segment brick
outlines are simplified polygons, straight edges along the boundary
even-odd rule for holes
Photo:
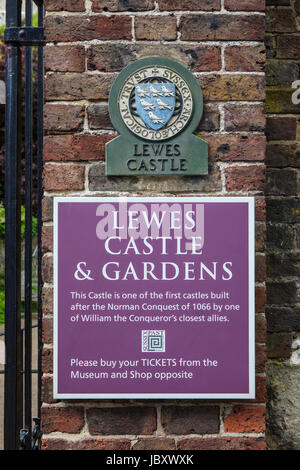
[[[266,66],[266,81],[268,86],[290,86],[290,84],[298,78],[299,74],[299,66],[297,63],[289,62],[283,60],[273,59],[268,59]]]
[[[299,105],[292,103],[292,95],[295,91],[290,87],[286,88],[280,87],[276,87],[267,89],[266,100],[265,112],[268,114],[297,114],[299,111]]]
[[[277,198],[275,199],[268,199],[268,205],[267,203],[268,211],[268,220],[272,220],[273,223],[286,223],[291,224],[300,222],[300,202],[299,198],[287,198],[281,199]]]
[[[221,6],[220,0],[158,0],[158,4],[159,10],[164,11],[187,10],[191,11],[195,10],[204,11],[216,11],[220,10]]]
[[[88,50],[88,58],[87,62],[88,70],[96,70],[106,72],[119,72],[129,63],[139,59],[151,56],[167,56],[181,62],[194,72],[209,71],[213,71],[220,70],[221,66],[221,49],[217,46],[200,46],[193,44],[186,45],[184,44],[173,44],[171,51],[168,44],[164,44],[146,43],[142,44],[138,42],[128,44],[124,44],[107,42],[102,44],[92,45]]]
[[[102,135],[89,134],[76,134],[74,135],[69,135],[47,136],[44,139],[44,161],[77,161],[100,160],[105,160],[105,144],[116,136],[101,134]]]
[[[266,299],[266,288],[263,286],[256,286],[255,289],[255,311],[259,313],[259,312],[263,312],[265,311]]]
[[[42,399],[43,403],[51,404],[60,402],[57,400],[53,399],[53,381],[52,377],[47,376],[43,376],[42,378],[41,387],[41,391]]]
[[[265,137],[257,135],[242,135],[244,136],[236,135],[215,135],[211,136],[204,136],[209,145],[209,154],[214,160],[227,161],[263,161],[265,158]]]
[[[44,128],[45,132],[70,132],[79,131],[83,129],[85,111],[85,107],[80,105],[76,105],[56,104],[46,103],[44,107]]]
[[[267,166],[279,168],[290,167],[300,167],[300,143],[291,144],[293,143],[268,143],[267,147],[266,158]]]
[[[42,370],[44,374],[52,374],[53,372],[53,350],[48,348],[45,348],[44,346],[42,353]]]
[[[49,16],[45,18],[45,34],[46,42],[53,42],[86,41],[95,39],[106,40],[114,40],[131,39],[131,18],[127,16],[104,16],[100,15],[94,16],[75,16]]]
[[[288,224],[268,223],[267,228],[267,242],[268,250],[289,250],[295,247],[295,238],[294,227]],[[274,213],[272,210],[270,213]]]
[[[204,104],[204,106],[203,115],[197,130],[199,131],[210,132],[218,131],[220,128],[220,113],[217,107],[209,106],[208,106]]]
[[[148,176],[106,177],[104,164],[97,163],[90,166],[89,173],[89,190],[94,191],[140,191],[144,193],[154,191],[157,195],[157,192],[173,192],[179,193],[193,191],[209,192],[220,191],[222,187],[220,170],[215,167],[210,168],[208,176],[176,176],[162,180],[162,178],[154,175]]]
[[[180,39],[186,41],[202,41],[209,40],[213,41],[218,40],[244,40],[248,41],[253,40],[259,41],[264,39],[264,17],[261,15],[241,15],[237,16],[225,15],[222,14],[218,15],[209,14],[205,15],[198,15],[193,14],[189,15],[182,15],[179,26],[179,30],[181,34]]]
[[[108,105],[107,103],[99,103],[90,105],[87,109],[88,123],[89,128],[93,130],[98,129],[113,129],[109,114]]]
[[[42,275],[43,281],[48,283],[52,283],[53,279],[53,256],[51,255],[44,255],[42,259]]]
[[[53,313],[53,290],[51,287],[47,287],[43,286],[42,295],[42,299],[43,311],[44,315],[51,314]]]
[[[246,71],[250,72],[257,71],[264,71],[265,65],[265,48],[262,44],[258,46],[230,46],[226,47],[225,52],[225,58],[226,70],[231,71]]]
[[[256,224],[255,237],[255,248],[257,252],[264,252],[266,247],[266,225],[264,224]]]
[[[158,40],[175,40],[177,37],[177,29],[176,18],[172,16],[147,16],[143,17],[135,17],[135,36],[137,40],[151,40],[149,41]]]
[[[255,365],[256,373],[264,373],[266,370],[266,362],[267,358],[266,351],[266,345],[262,345],[256,344],[255,349]]]
[[[186,438],[178,440],[178,449],[182,451],[187,450],[266,450],[266,445],[265,438],[261,437],[256,438],[256,437],[230,437],[226,438],[224,437],[216,437],[214,438]]]
[[[145,11],[154,9],[155,5],[154,0],[92,0],[92,11],[97,12],[108,11],[112,12],[123,11]]]
[[[48,11],[62,11],[60,10],[75,12],[81,12],[85,11],[85,0],[45,0],[44,5],[45,3],[45,10]]]
[[[256,282],[264,282],[266,279],[266,257],[262,254],[256,254],[255,259],[255,278]]]
[[[42,216],[43,222],[51,221],[53,216],[53,198],[48,196],[44,196],[42,200]]]
[[[266,376],[256,375],[255,379],[256,385],[256,398],[251,400],[247,400],[247,402],[252,403],[265,403],[266,401]]]
[[[255,317],[255,337],[257,342],[262,343],[266,342],[266,320],[264,315],[262,314],[257,314]]]
[[[284,35],[279,35],[277,38],[277,57],[280,59],[299,59],[300,57],[300,36],[295,34],[290,34],[286,35],[282,34]]]
[[[296,27],[295,14],[292,8],[278,8],[272,9],[274,8],[267,9],[266,20],[266,32],[272,32],[273,34],[277,32],[282,33],[287,32],[296,31]]]
[[[57,438],[53,438],[47,439],[47,438],[42,440],[42,450],[107,450],[105,451],[114,450],[130,450],[130,441],[126,439],[81,439],[77,441],[71,441]]]
[[[266,311],[267,325],[267,329],[269,333],[291,332],[300,330],[300,309],[298,308],[271,306],[267,306]]]
[[[255,199],[255,220],[258,221],[265,221],[266,215],[266,202],[264,197],[256,196]]]
[[[47,163],[44,165],[43,180],[43,184],[44,190],[49,191],[54,190],[80,190],[84,189],[85,165],[75,164],[70,165],[64,164],[55,164]]]
[[[42,339],[43,343],[48,344],[52,343],[53,341],[53,319],[51,318],[43,318],[42,337]]]
[[[265,126],[266,120],[264,112],[264,107],[262,104],[248,105],[242,105],[238,104],[226,103],[224,106],[224,110],[225,130],[228,132],[242,131],[247,132],[259,132],[264,130]]]
[[[293,195],[298,193],[300,184],[299,179],[299,174],[298,170],[294,169],[272,169],[268,168],[266,175],[266,194],[271,195],[279,195],[286,196]]]
[[[43,225],[42,230],[42,249],[43,253],[49,252],[53,251],[53,228],[54,227],[50,226]]]
[[[85,50],[83,46],[48,46],[44,48],[45,66],[46,71],[71,72],[85,72]]]
[[[291,117],[284,116],[286,117],[267,117],[266,124],[266,136],[269,141],[274,140],[296,140],[297,120],[295,116]]]
[[[264,11],[265,9],[265,0],[225,0],[224,6],[226,10],[233,11]]]
[[[104,434],[102,435],[138,434],[145,435],[154,433],[156,429],[156,409],[149,407],[119,407],[115,408],[91,408],[87,409],[87,420],[89,431],[91,435]]]
[[[269,359],[287,359],[291,357],[292,351],[292,345],[293,337],[292,333],[274,333],[268,335],[267,350],[267,354]]]
[[[84,409],[81,407],[42,407],[42,425],[43,433],[46,434],[53,432],[63,432],[68,433],[75,434],[79,433],[83,427],[84,423]]]
[[[45,96],[47,101],[56,100],[70,101],[77,100],[107,100],[109,95],[110,90],[115,77],[115,74],[108,74],[94,75],[82,73],[72,73],[68,74],[47,74],[45,81]]]
[[[262,165],[253,165],[251,166],[243,166],[233,167],[227,168],[225,173],[226,181],[226,187],[227,191],[264,191],[265,171],[265,167]]]
[[[166,433],[173,434],[211,434],[219,432],[219,407],[217,406],[174,406],[167,406],[162,408],[162,425]]]
[[[268,59],[275,58],[276,56],[276,36],[266,34],[265,39],[266,57]]]
[[[224,431],[234,433],[259,433],[264,432],[265,428],[265,406],[234,406],[232,410],[228,416],[224,418]]]
[[[151,439],[140,439],[133,445],[132,450],[174,450],[176,449],[175,440],[170,438],[155,438]]]
[[[202,88],[204,99],[208,101],[252,101],[263,100],[265,96],[265,81],[263,76],[247,75],[240,75],[236,74],[232,75],[228,74],[224,75],[216,75],[212,74],[210,75],[203,75],[198,78],[200,85]]]
[[[293,276],[297,277],[299,274],[300,252],[292,252],[284,251],[282,252],[277,252],[269,253],[267,257],[267,261],[268,273],[269,278],[273,278]]]

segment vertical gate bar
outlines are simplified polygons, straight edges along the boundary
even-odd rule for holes
[[[20,228],[20,149],[21,127],[20,123],[21,87],[21,53],[18,46],[8,46],[6,54],[6,166],[5,191],[5,208],[6,222],[5,245],[5,336],[6,351],[5,382],[4,425],[4,449],[9,450],[19,449],[19,432],[22,424],[20,412],[21,396],[21,358],[20,297],[21,251]],[[6,27],[18,27],[21,23],[21,2],[17,0],[6,0]]]
[[[26,449],[30,450],[31,446],[31,442],[30,438],[32,429],[32,334],[32,153],[33,123],[32,118],[33,114],[32,109],[33,104],[32,99],[33,92],[32,87],[32,46],[26,46],[25,51],[25,428],[27,429],[29,438],[27,438],[25,443]],[[25,23],[26,27],[32,26],[32,0],[26,0],[25,11]]]
[[[41,395],[42,365],[41,363],[42,359],[42,205],[43,189],[42,184],[43,162],[43,114],[44,86],[44,73],[43,50],[43,46],[38,46],[38,85],[37,134],[37,166],[38,202],[38,417],[41,418],[41,406],[42,402]],[[42,1],[38,5],[38,26],[43,28],[44,22],[44,6]]]

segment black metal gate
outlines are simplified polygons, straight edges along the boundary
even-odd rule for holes
[[[42,156],[43,134],[43,27],[44,8],[42,0],[6,0],[6,20],[5,41],[7,45],[6,60],[6,161],[5,194],[6,228],[5,241],[5,335],[6,357],[5,372],[4,415],[4,449],[39,449],[40,443],[41,367],[42,324],[41,295],[42,284],[41,277],[41,213],[43,160]],[[37,318],[33,320],[32,307],[32,234],[33,187],[37,188],[36,214],[38,222],[37,249],[38,253],[37,270]],[[25,207],[24,266],[24,313],[21,315],[21,206],[22,200]],[[32,382],[33,374],[37,374],[37,402],[38,415],[34,420],[36,425],[32,426]],[[38,366],[32,369],[32,328],[38,328]],[[33,12],[37,17],[37,25],[33,25]]]

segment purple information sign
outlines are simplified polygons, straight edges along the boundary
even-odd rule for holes
[[[254,198],[204,198],[198,197],[138,198],[54,198],[54,293],[55,299],[54,332],[54,398],[255,398],[254,322]]]

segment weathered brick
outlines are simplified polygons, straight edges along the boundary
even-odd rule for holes
[[[268,143],[267,147],[266,158],[267,166],[279,168],[290,167],[300,167],[300,144],[298,143],[290,144],[292,143]]]
[[[269,333],[289,332],[298,331],[300,330],[300,309],[298,308],[271,306],[267,306],[266,311],[267,325],[267,329]]]
[[[299,198],[295,198],[288,198],[280,199],[279,198],[273,199],[268,199],[267,205],[268,211],[268,220],[272,220],[273,223],[287,223],[291,224],[295,223],[300,222],[300,202]]]
[[[155,5],[154,0],[92,0],[92,11],[97,12],[108,11],[112,12],[121,11],[143,11],[150,10],[154,9]]]
[[[267,354],[269,359],[286,359],[290,358],[292,351],[292,345],[293,337],[292,333],[274,333],[268,335],[267,350]]]
[[[266,445],[265,438],[261,437],[247,437],[243,438],[237,437],[216,437],[214,438],[186,438],[178,440],[178,449],[182,451],[187,450],[266,450]]]
[[[268,250],[289,250],[295,247],[295,238],[294,227],[290,225],[286,224],[281,224],[269,222],[267,226],[267,244]],[[271,211],[270,214],[275,212]]]
[[[46,71],[69,72],[85,72],[85,50],[83,46],[48,46],[44,48],[45,66]]]
[[[274,33],[279,32],[279,33],[286,32],[296,31],[296,27],[295,14],[292,8],[279,8],[274,8],[276,9],[271,8],[267,9],[266,22],[266,31]]]
[[[220,113],[217,107],[212,106],[208,106],[204,104],[203,115],[197,130],[200,131],[209,132],[218,131],[220,128]]]
[[[88,70],[97,70],[107,72],[120,72],[127,64],[136,60],[151,56],[166,56],[174,59],[184,64],[193,72],[208,71],[213,71],[220,70],[221,66],[221,49],[217,46],[200,46],[193,44],[173,44],[171,50],[168,44],[143,43],[135,42],[137,43],[124,44],[107,42],[102,44],[92,45],[88,50]]]
[[[266,79],[267,85],[272,86],[288,86],[299,77],[299,66],[297,63],[284,61],[284,60],[273,59],[267,61],[266,68]]]
[[[256,132],[263,131],[265,127],[266,117],[265,119],[264,108],[262,104],[249,105],[226,103],[224,106],[224,110],[225,130],[228,132],[240,131],[251,132]]]
[[[162,408],[162,424],[166,433],[175,434],[207,434],[218,433],[219,429],[219,406],[184,406],[180,407],[174,406],[167,406]]]
[[[264,71],[265,63],[265,48],[262,44],[258,46],[230,46],[226,47],[225,52],[225,58],[226,70],[231,71],[246,71],[250,72],[257,71]]]
[[[281,117],[277,117],[271,116],[273,117],[267,117],[266,124],[266,136],[269,141],[274,140],[296,140],[297,120],[295,116],[291,117],[287,116]]]
[[[265,0],[225,0],[225,1],[224,5],[227,10],[234,11],[264,11],[265,9]]]
[[[57,400],[53,399],[53,378],[49,376],[44,376],[42,377],[41,386],[41,392],[43,404],[44,403],[51,404],[56,403],[60,400]]]
[[[110,90],[115,77],[114,74],[105,74],[98,75],[81,73],[59,74],[54,73],[50,74],[47,74],[45,81],[45,96],[47,101],[56,100],[70,101],[86,99],[95,100],[107,100],[109,95]]]
[[[44,346],[42,353],[42,370],[44,374],[50,373],[49,374],[53,373],[53,350],[49,348],[45,348]]]
[[[266,257],[262,254],[256,254],[255,259],[255,280],[258,282],[264,282],[266,279]]]
[[[43,286],[42,295],[43,314],[52,314],[53,312],[53,290],[51,287],[47,287]]]
[[[43,225],[42,230],[42,247],[43,253],[49,252],[53,251],[53,228],[54,227],[50,226]]]
[[[98,163],[91,166],[89,170],[89,190],[94,191],[142,191],[143,193],[152,191],[156,192],[173,192],[180,193],[192,191],[211,192],[218,191],[222,189],[221,176],[219,169],[215,167],[210,168],[208,176],[175,176],[163,179],[159,176],[152,175],[150,176],[106,177],[104,164]]]
[[[46,254],[48,255],[44,255],[42,259],[42,277],[44,282],[51,283],[53,282],[53,257],[54,256]]]
[[[207,11],[215,11],[220,10],[221,6],[220,0],[158,0],[158,6],[160,10],[172,11],[177,10],[187,10],[194,11],[192,10]]]
[[[266,311],[265,310],[266,300],[266,288],[263,286],[256,286],[255,289],[255,310],[257,313]]]
[[[289,34],[287,35],[279,35],[277,38],[277,45],[276,49],[278,58],[281,59],[285,58],[286,59],[299,59],[300,57],[300,36],[295,34]]]
[[[138,434],[145,435],[154,433],[156,429],[156,409],[149,407],[119,407],[115,408],[91,408],[87,409],[87,420],[89,431],[91,435],[104,434],[102,435]]]
[[[53,198],[48,196],[44,196],[42,200],[42,216],[43,222],[51,221],[53,216]]]
[[[256,196],[255,199],[255,220],[258,221],[265,221],[266,215],[266,203],[265,198],[260,196]]]
[[[266,194],[271,195],[278,195],[287,196],[299,193],[300,184],[299,179],[299,171],[291,168],[287,169],[273,169],[269,168],[266,173]]]
[[[81,12],[85,11],[85,0],[45,0],[44,5],[45,3],[45,10],[48,11],[62,11],[60,10],[75,12]]]
[[[177,37],[177,29],[176,18],[170,15],[171,16],[155,16],[135,17],[135,35],[137,40],[151,40],[149,41],[158,40],[175,40]]]
[[[204,136],[209,145],[209,152],[212,158],[221,161],[263,161],[265,158],[265,137],[258,135],[217,135],[210,136]]]
[[[297,114],[299,111],[299,105],[292,102],[292,95],[295,91],[290,87],[286,88],[280,87],[276,87],[267,89],[266,100],[265,112],[268,114],[285,114],[292,113]]]
[[[228,416],[224,418],[224,428],[225,432],[238,433],[259,433],[264,432],[265,428],[265,406],[244,406],[234,406],[232,410]]]
[[[96,129],[113,129],[109,114],[108,105],[107,103],[96,103],[98,104],[93,104],[89,106],[88,106],[87,110],[88,122],[89,128],[93,130]]]
[[[255,235],[255,248],[257,252],[264,252],[266,247],[266,225],[264,224],[256,224]]]
[[[189,41],[222,40],[249,40],[263,40],[264,36],[264,19],[263,15],[241,15],[237,16],[225,15],[222,14],[218,15],[209,14],[205,15],[182,15],[179,26],[179,30],[181,34],[180,39]]]
[[[46,103],[44,107],[44,128],[45,132],[64,132],[79,131],[83,129],[85,109],[84,106],[79,105],[75,105],[57,104]]]
[[[244,74],[240,75],[236,74],[216,75],[210,74],[212,75],[203,75],[198,78],[200,84],[202,88],[204,99],[210,101],[252,101],[263,100],[265,96],[265,81],[263,76],[257,75],[246,75]]]
[[[227,168],[225,173],[226,181],[226,187],[227,191],[264,191],[265,173],[265,167],[262,165],[253,165],[251,166],[245,166],[231,167]]]
[[[44,190],[49,191],[54,190],[80,190],[84,189],[85,166],[78,164],[57,164],[47,163],[44,165],[43,180],[43,184]]]
[[[155,438],[151,439],[140,439],[133,445],[132,450],[174,450],[176,449],[175,440],[170,438]]]
[[[42,407],[42,428],[45,435],[52,432],[79,433],[83,427],[84,423],[84,409],[81,407]]]
[[[255,349],[255,365],[256,373],[264,373],[266,370],[266,358],[267,360],[266,351],[267,350],[266,345],[264,345],[256,344]]]
[[[257,342],[262,343],[266,342],[266,320],[264,315],[262,314],[256,314],[255,319],[255,337]]]
[[[44,139],[44,161],[72,161],[105,160],[105,144],[116,136],[101,134],[76,134],[74,135],[68,135],[46,136]]]
[[[264,43],[265,41],[266,54],[266,58],[269,59],[276,57],[276,36],[270,35],[271,34],[266,34]]]
[[[52,42],[85,41],[96,39],[105,40],[112,40],[131,39],[131,18],[125,15],[109,16],[111,17],[99,15],[91,16],[73,15],[71,16],[47,16],[45,19],[45,37],[47,42]]]
[[[273,252],[268,254],[267,259],[267,270],[269,278],[273,278],[274,279],[279,277],[298,276],[299,274],[300,252],[294,252],[284,251],[282,252]]]
[[[42,449],[45,450],[108,450],[106,451],[114,450],[118,450],[122,451],[130,449],[130,441],[127,439],[81,439],[77,441],[60,439],[56,438],[47,438],[42,440]]]
[[[43,343],[47,344],[51,344],[53,341],[53,319],[51,318],[43,318],[42,335],[42,337]]]

